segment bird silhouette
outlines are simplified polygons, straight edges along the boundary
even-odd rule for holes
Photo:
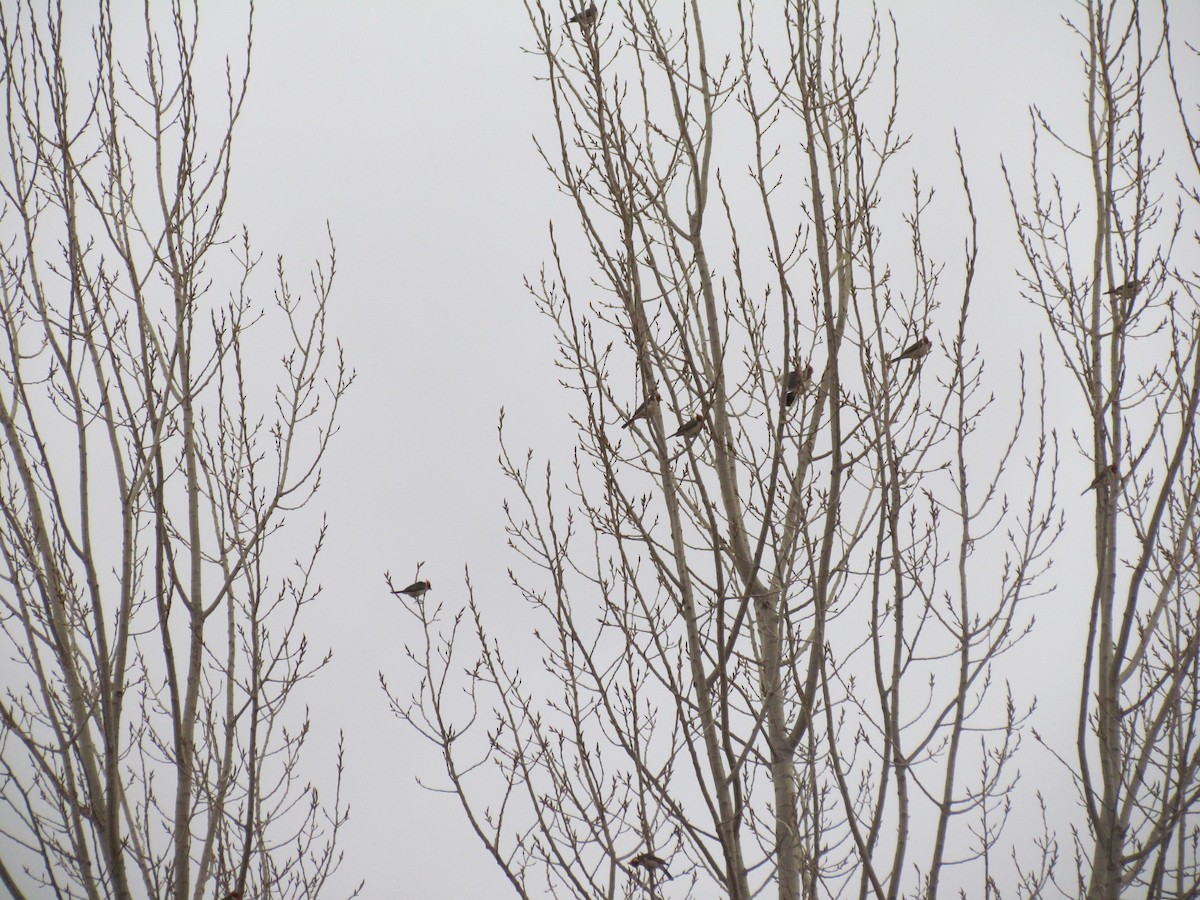
[[[895,356],[889,361],[889,365],[893,365],[903,360],[919,360],[929,353],[932,345],[930,340],[927,336],[923,336],[908,346],[901,352]]]
[[[1097,489],[1104,484],[1115,484],[1119,479],[1117,465],[1114,463],[1098,472],[1090,484],[1082,491],[1080,497],[1092,490]]]
[[[811,378],[813,368],[810,363],[802,370],[792,370],[788,372],[785,381],[785,393],[784,402],[787,407],[792,406],[799,396],[807,387]]]
[[[567,25],[578,24],[585,33],[595,25],[598,15],[597,5],[593,2],[586,8],[567,19]]]
[[[667,863],[662,859],[650,851],[646,851],[630,859],[629,864],[630,868],[643,868],[649,873],[655,873],[661,870],[668,881],[672,878],[667,868]]]
[[[431,582],[428,580],[420,580],[395,593],[405,594],[415,599],[420,600],[427,591],[431,589]]]
[[[661,399],[659,392],[656,391],[645,399],[630,416],[627,421],[623,424],[622,428],[629,428],[633,422],[639,419],[647,418]]]
[[[1138,293],[1145,282],[1145,279],[1133,278],[1105,292],[1107,296],[1111,296],[1119,300],[1128,300],[1133,298]]]
[[[683,437],[687,439],[693,438],[700,430],[704,422],[704,415],[698,412],[695,417],[680,425],[677,431],[670,436],[675,437]]]

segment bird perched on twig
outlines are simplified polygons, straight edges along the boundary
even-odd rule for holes
[[[401,590],[394,593],[407,595],[417,600],[422,599],[424,595],[431,587],[431,582],[428,580],[419,580]]]
[[[567,25],[578,24],[584,32],[588,31],[595,25],[598,15],[596,4],[592,1],[587,8],[570,17],[567,21]]]
[[[681,425],[676,432],[671,435],[671,437],[682,437],[688,439],[693,438],[700,430],[704,423],[704,417],[703,413],[697,413],[694,418],[689,420]]]
[[[792,406],[799,396],[807,387],[811,378],[813,368],[810,363],[802,370],[792,370],[787,373],[785,380],[785,395],[784,400],[786,408]]]
[[[668,881],[672,878],[667,868],[667,863],[662,859],[650,851],[646,851],[630,859],[629,864],[630,868],[643,868],[649,873],[655,873],[661,870]]]
[[[1107,296],[1111,296],[1119,300],[1130,300],[1137,294],[1145,282],[1146,279],[1134,278],[1105,292]]]
[[[1119,479],[1117,466],[1115,463],[1099,471],[1090,484],[1081,493],[1081,497],[1092,490],[1097,489],[1103,484],[1115,485]]]
[[[930,340],[927,336],[923,336],[908,346],[901,352],[892,358],[888,364],[893,365],[903,360],[919,360],[929,353],[932,345]]]
[[[661,399],[659,392],[655,391],[652,395],[648,396],[635,411],[634,411],[623,425],[622,428],[629,428],[633,422],[639,419],[647,418]]]

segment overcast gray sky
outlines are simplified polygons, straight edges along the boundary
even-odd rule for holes
[[[323,252],[327,219],[339,249],[332,325],[357,373],[317,503],[328,512],[332,530],[320,574],[327,593],[309,634],[316,647],[332,646],[335,663],[310,691],[318,732],[310,766],[330,763],[338,726],[347,731],[351,821],[345,835],[342,886],[367,877],[367,897],[484,897],[504,894],[497,871],[468,831],[451,797],[422,792],[413,779],[439,780],[435,750],[389,716],[375,676],[382,669],[398,689],[406,672],[400,649],[409,623],[383,586],[385,569],[407,584],[421,560],[439,598],[455,606],[464,597],[463,570],[468,564],[480,599],[499,624],[507,607],[519,603],[504,574],[515,561],[506,549],[501,506],[507,487],[496,464],[498,411],[506,406],[511,445],[566,462],[572,443],[566,393],[558,386],[550,331],[521,285],[548,257],[547,223],[553,216],[575,277],[586,278],[588,260],[571,213],[539,163],[530,135],[548,135],[553,122],[537,59],[520,50],[532,43],[525,11],[518,2],[259,2],[251,93],[241,124],[229,222],[247,224],[259,250],[283,254],[298,287],[311,261]],[[1051,0],[947,2],[898,0],[890,4],[900,32],[902,128],[915,138],[896,170],[918,169],[926,186],[937,187],[947,226],[931,235],[933,253],[958,258],[963,226],[952,135],[957,127],[973,181],[982,229],[977,316],[1007,344],[999,359],[1031,348],[1033,312],[1018,297],[1016,241],[998,164],[1002,152],[1026,170],[1031,102],[1078,128],[1083,121],[1078,43],[1058,19],[1075,5]],[[235,34],[239,21],[226,4],[205,6],[211,41]],[[1178,30],[1197,36],[1195,5],[1178,4]],[[869,3],[843,2],[846,17],[869,15]]]

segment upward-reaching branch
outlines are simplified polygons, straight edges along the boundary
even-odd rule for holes
[[[1086,493],[1093,508],[1094,568],[1077,719],[1074,775],[1087,811],[1087,837],[1075,848],[1082,889],[1092,898],[1188,896],[1200,888],[1200,871],[1187,844],[1197,816],[1196,727],[1197,614],[1181,600],[1195,563],[1197,486],[1196,401],[1200,384],[1193,276],[1180,274],[1172,258],[1181,237],[1192,230],[1182,202],[1170,221],[1161,191],[1173,189],[1159,172],[1165,156],[1152,148],[1174,138],[1149,127],[1146,111],[1153,95],[1172,90],[1183,113],[1180,84],[1171,61],[1167,6],[1157,15],[1135,3],[1088,0],[1073,30],[1082,43],[1088,105],[1085,136],[1070,150],[1087,161],[1091,173],[1090,220],[1078,215],[1057,174],[1049,191],[1037,144],[1038,132],[1066,142],[1040,115],[1035,117],[1032,211],[1025,212],[1009,179],[1019,234],[1029,263],[1023,273],[1029,298],[1044,311],[1064,363],[1075,379],[1091,440],[1079,449],[1094,477]],[[1084,245],[1091,249],[1084,262],[1073,252]]]
[[[969,474],[985,464],[966,450],[969,436],[995,416],[979,395],[983,368],[967,334],[975,240],[963,265],[955,338],[938,339],[947,278],[923,248],[923,221],[931,196],[915,182],[913,210],[898,237],[885,223],[886,177],[906,142],[897,128],[896,45],[876,19],[859,53],[835,9],[807,0],[789,3],[779,24],[787,49],[764,43],[752,3],[737,4],[737,44],[722,50],[725,21],[692,1],[670,22],[659,5],[633,0],[557,11],[532,0],[526,5],[547,90],[556,146],[537,145],[558,186],[571,198],[593,271],[587,298],[576,288],[578,259],[560,226],[551,229],[552,267],[528,283],[534,301],[555,325],[560,360],[575,398],[579,445],[569,465],[548,465],[544,484],[502,450],[502,466],[519,496],[508,511],[510,543],[533,568],[512,575],[536,622],[546,677],[523,670],[474,606],[470,633],[415,604],[420,633],[409,648],[419,686],[393,709],[439,747],[451,791],[518,895],[550,889],[573,896],[762,895],[797,898],[851,891],[883,897],[937,886],[951,859],[989,857],[998,841],[1023,712],[1010,697],[992,697],[992,667],[1025,631],[1022,604],[1037,591],[1042,558],[1058,533],[1046,484],[1055,461],[1041,418],[1030,457],[1030,499],[1019,522],[997,504],[1001,470],[1020,445],[1016,433],[1001,443],[983,490],[971,490]],[[984,516],[1011,524],[1008,568],[969,556],[1001,530],[977,524]],[[984,823],[974,846],[947,823],[968,813]],[[445,686],[467,657],[466,709]],[[959,522],[954,566],[942,546],[946,518]],[[911,272],[911,286],[897,289],[893,269]],[[481,709],[495,717],[492,727],[475,726]]]
[[[90,72],[67,54],[66,30],[85,24],[79,11],[21,1],[0,11],[5,159],[0,185],[5,201],[0,225],[0,457],[0,630],[20,673],[0,702],[4,879],[11,892],[95,897],[316,896],[338,864],[337,835],[346,817],[338,756],[333,804],[321,805],[297,768],[310,723],[287,705],[298,685],[329,659],[310,660],[298,615],[320,593],[312,569],[324,535],[291,574],[279,568],[273,547],[283,511],[305,505],[315,491],[341,399],[354,377],[325,339],[332,270],[317,272],[310,300],[292,298],[282,277],[275,310],[253,298],[249,281],[257,260],[246,235],[238,252],[222,259],[233,137],[249,83],[250,22],[241,67],[228,64],[224,118],[206,119],[198,51],[199,7],[181,1],[145,11],[143,61],[134,67],[117,57],[136,35],[120,35],[107,2],[96,9]],[[273,398],[257,395],[265,370],[245,371],[252,343],[285,356]],[[282,321],[282,342],[251,330],[262,316]],[[223,300],[212,287],[229,279]]]

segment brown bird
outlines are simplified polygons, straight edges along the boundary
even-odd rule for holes
[[[811,378],[813,368],[811,363],[802,370],[793,370],[788,372],[785,381],[785,393],[784,402],[787,407],[792,406],[798,397],[807,387]]]
[[[567,21],[567,25],[578,24],[584,32],[588,31],[595,25],[598,15],[596,4],[593,1],[587,8],[572,16]]]
[[[428,580],[417,581],[405,588],[395,593],[404,594],[418,600],[422,599],[424,595],[431,587],[431,582]]]
[[[921,336],[923,337],[911,344],[889,361],[889,365],[893,365],[902,360],[918,360],[929,354],[931,347],[931,342],[927,336]]]
[[[632,858],[629,862],[630,868],[643,868],[649,873],[654,873],[661,870],[668,881],[672,878],[667,868],[667,863],[650,851],[646,851]]]
[[[1119,479],[1117,466],[1115,463],[1099,471],[1088,487],[1081,492],[1081,496],[1105,484],[1111,484],[1115,485]]]
[[[633,422],[639,419],[647,418],[661,399],[659,392],[656,391],[644,400],[640,406],[631,414],[629,418],[621,428],[629,428]]]
[[[695,417],[682,424],[678,429],[671,437],[683,437],[689,439],[693,438],[700,430],[704,422],[704,415],[698,412]]]
[[[1145,279],[1134,278],[1118,286],[1112,288],[1106,292],[1106,296],[1111,296],[1119,300],[1130,300],[1137,294],[1145,282]]]

